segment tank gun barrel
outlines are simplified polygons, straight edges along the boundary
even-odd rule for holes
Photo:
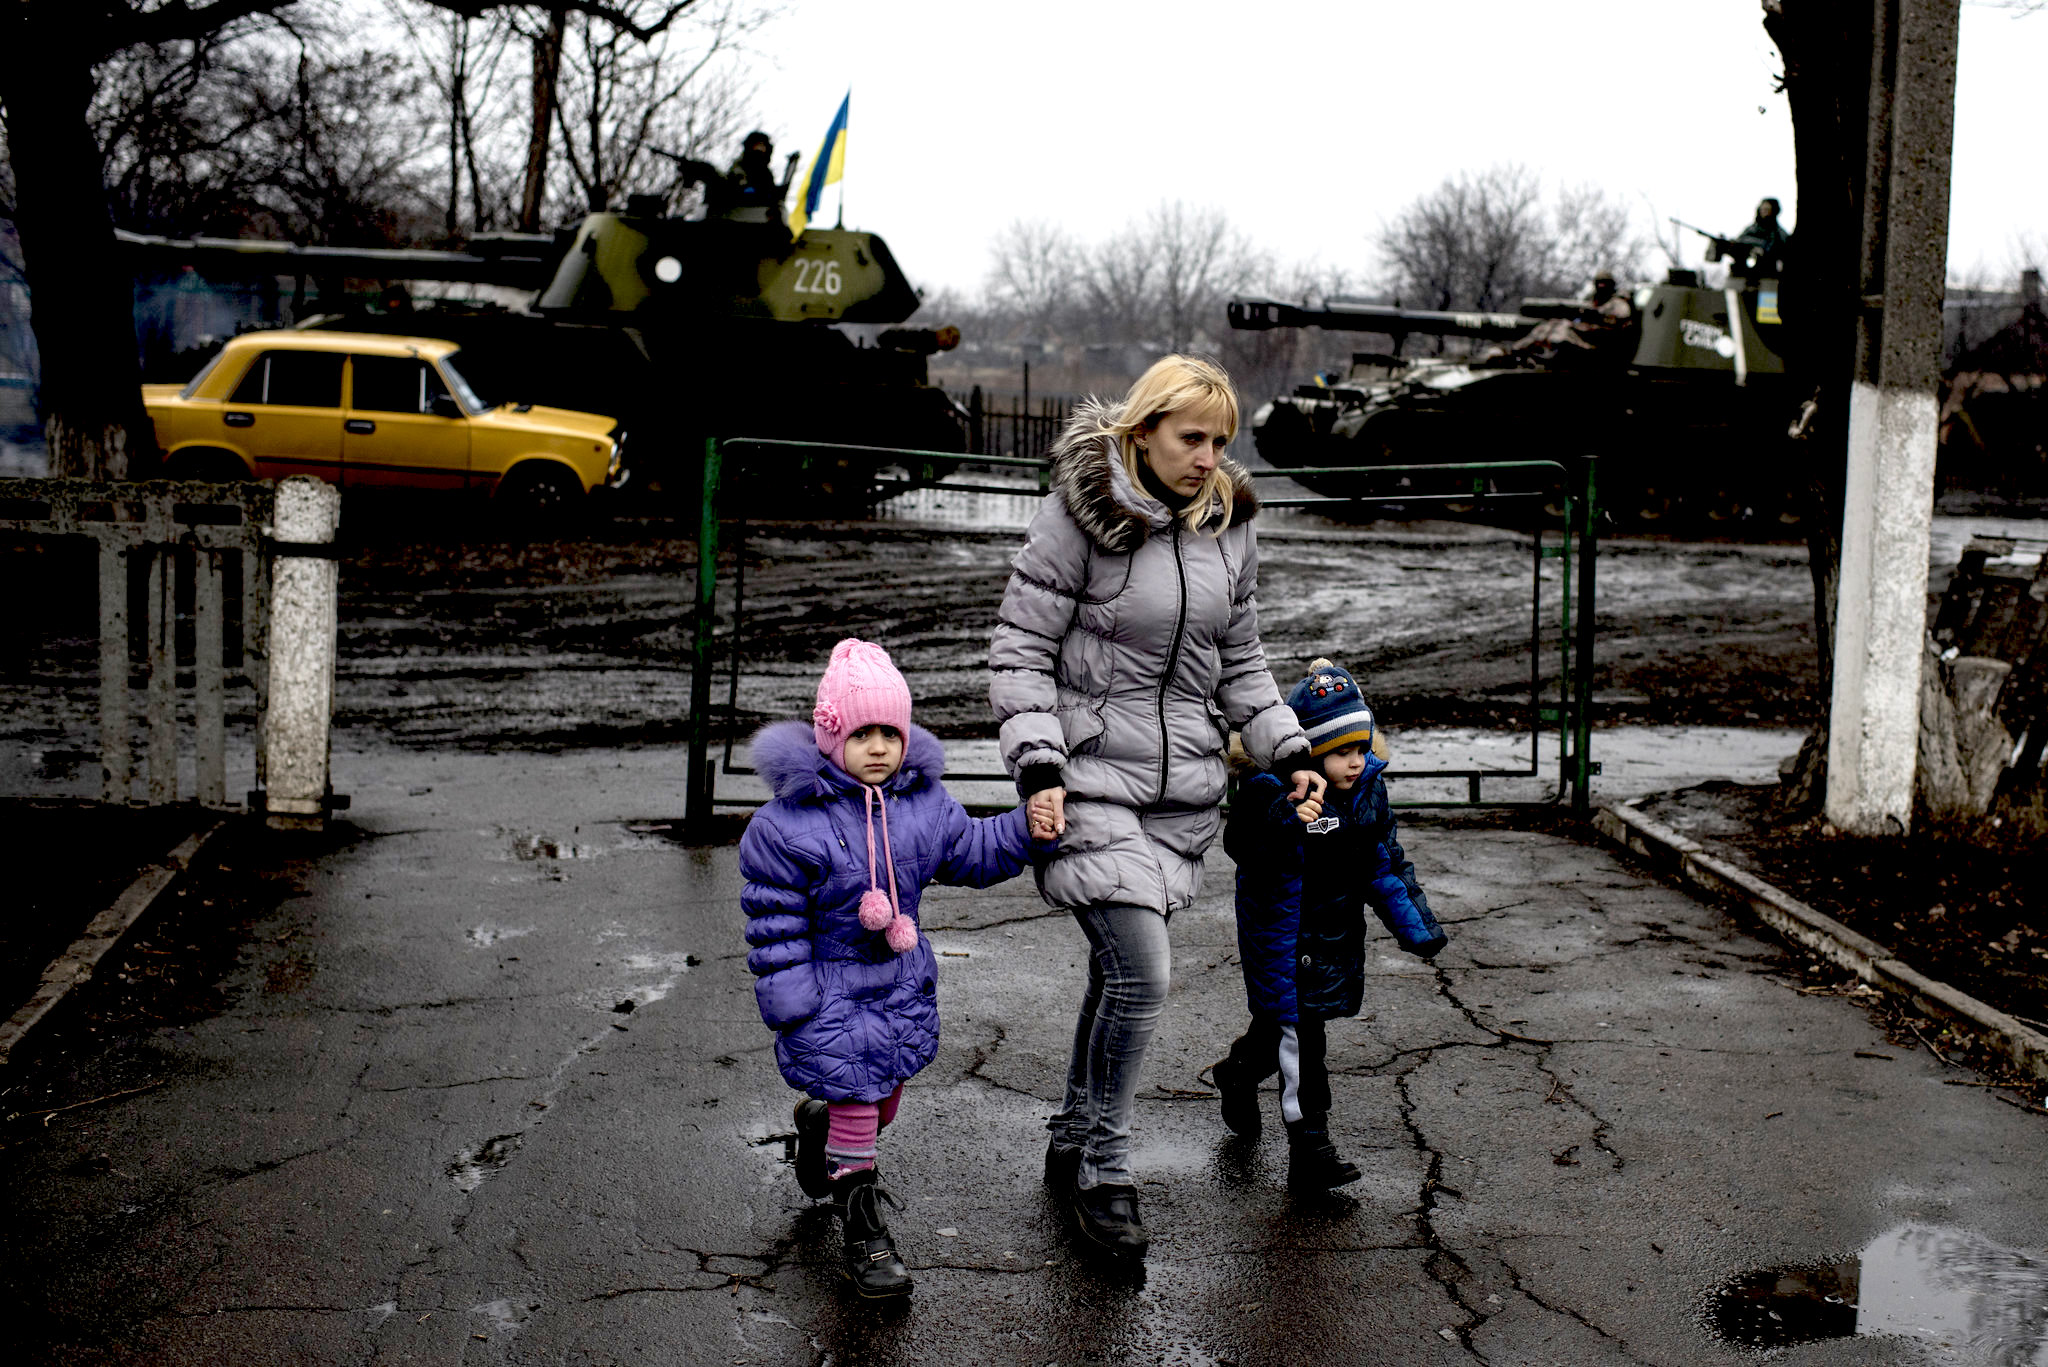
[[[1230,326],[1243,330],[1310,327],[1398,336],[1411,334],[1463,336],[1502,341],[1518,338],[1540,321],[1522,314],[1420,310],[1370,304],[1330,303],[1317,310],[1264,299],[1240,299],[1227,304]]]
[[[554,253],[552,239],[544,236],[500,235],[478,245],[486,250],[464,252],[426,249],[342,248],[250,239],[197,238],[175,239],[115,230],[117,245],[134,269],[176,270],[187,266],[230,277],[295,274],[348,276],[387,280],[428,280],[499,284],[528,289],[539,288],[551,274]]]

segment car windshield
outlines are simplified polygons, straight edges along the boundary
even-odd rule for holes
[[[482,399],[454,364],[458,352],[452,352],[440,359],[439,368],[448,385],[465,409],[472,415],[481,415],[489,411],[493,406]]]

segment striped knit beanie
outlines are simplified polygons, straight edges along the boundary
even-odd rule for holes
[[[1286,700],[1309,739],[1312,756],[1319,758],[1343,746],[1359,742],[1376,751],[1376,721],[1351,673],[1327,659],[1313,660],[1305,677],[1289,692]]]

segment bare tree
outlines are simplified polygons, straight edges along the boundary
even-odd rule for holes
[[[568,0],[554,0],[542,5],[503,4],[498,0],[422,0],[426,3],[470,13],[496,8],[512,15],[516,30],[527,40],[531,53],[530,111],[525,168],[518,225],[523,232],[540,230],[549,175],[550,152],[560,119],[562,68],[568,45],[570,15],[575,14],[644,44],[666,33],[698,0],[618,0],[614,3],[573,3]]]
[[[1156,264],[1140,231],[1134,228],[1117,233],[1088,252],[1082,266],[1082,297],[1086,311],[1081,324],[1095,339],[1125,342],[1141,341],[1152,331]]]
[[[617,26],[583,17],[572,20],[559,81],[555,120],[568,181],[590,211],[604,210],[630,193],[658,193],[668,200],[682,188],[669,155],[696,158],[738,138],[750,87],[725,59],[766,19],[766,12],[734,0],[722,0],[642,41]],[[640,7],[629,0],[622,8],[630,14]]]
[[[114,243],[100,152],[90,120],[96,66],[110,56],[133,48],[174,45],[245,29],[286,8],[289,0],[212,0],[208,3],[149,4],[146,0],[114,0],[86,6],[70,0],[17,0],[0,11],[0,112],[17,193],[14,221],[34,289],[31,308],[41,363],[40,397],[52,470],[57,474],[120,479],[149,461],[155,437],[141,405],[131,286],[121,273],[107,269]]]
[[[988,309],[1008,326],[1016,327],[1041,340],[1064,330],[1074,310],[1080,271],[1081,250],[1064,230],[1044,220],[1015,220],[999,231],[990,249],[991,260],[984,286]]]
[[[503,152],[506,139],[489,136],[489,129],[512,123],[515,110],[503,72],[509,66],[517,35],[510,15],[491,11],[476,16],[434,9],[401,0],[386,0],[387,6],[406,32],[441,107],[431,122],[440,124],[446,151],[443,237],[449,241],[513,222],[517,211],[509,187],[511,169]],[[469,204],[468,227],[465,233],[462,205],[466,185]],[[476,133],[480,123],[486,128],[486,143],[480,150]]]
[[[1269,270],[1267,263],[1219,210],[1191,209],[1178,201],[1150,213],[1143,238],[1156,264],[1155,312],[1164,349],[1180,353],[1191,348],[1199,335],[1213,338],[1221,327],[1226,301]]]
[[[1643,248],[1627,206],[1594,186],[1565,187],[1546,205],[1539,176],[1524,166],[1507,164],[1450,178],[1384,223],[1373,241],[1381,260],[1382,288],[1409,307],[1510,312],[1524,296],[1573,294],[1600,267],[1611,269],[1624,278],[1638,271]]]

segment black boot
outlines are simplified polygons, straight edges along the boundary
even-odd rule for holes
[[[1300,1193],[1326,1191],[1358,1180],[1363,1175],[1356,1166],[1339,1157],[1329,1137],[1325,1121],[1321,1117],[1287,1123],[1290,1150],[1288,1180],[1290,1188]]]
[[[806,1098],[795,1106],[797,1145],[794,1165],[796,1177],[803,1192],[814,1200],[830,1194],[832,1190],[827,1170],[826,1144],[829,1109],[826,1103],[814,1098]]]
[[[1056,1136],[1048,1144],[1044,1167],[1044,1179],[1046,1184],[1058,1191],[1069,1192],[1073,1191],[1077,1171],[1082,1157],[1081,1146],[1061,1143]]]
[[[883,1202],[901,1209],[901,1204],[880,1185],[874,1169],[862,1169],[831,1180],[832,1196],[842,1223],[844,1246],[841,1268],[862,1298],[889,1298],[909,1294],[915,1284],[896,1252],[882,1209]]]
[[[1211,1072],[1221,1100],[1222,1118],[1227,1128],[1239,1136],[1254,1138],[1261,1134],[1262,1124],[1258,1103],[1257,1082],[1248,1076],[1230,1056],[1213,1065]]]
[[[1075,1190],[1072,1207],[1079,1231],[1086,1241],[1104,1251],[1121,1257],[1142,1258],[1149,1247],[1149,1235],[1140,1219],[1136,1189],[1128,1185],[1101,1184],[1092,1188]]]

